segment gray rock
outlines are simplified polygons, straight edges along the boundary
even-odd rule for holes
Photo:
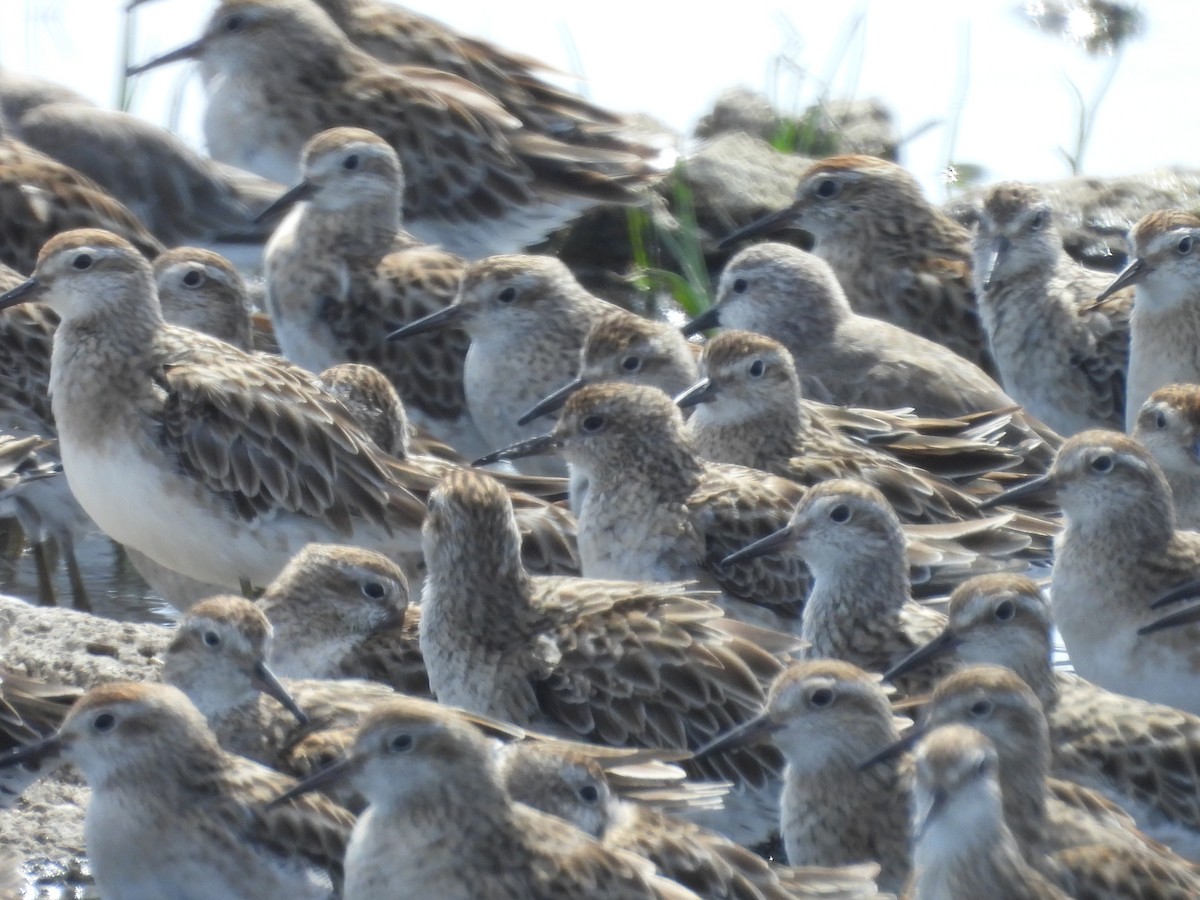
[[[728,134],[748,134],[779,148],[791,146],[797,153],[817,158],[844,153],[868,154],[896,161],[899,141],[891,111],[876,99],[831,101],[812,105],[798,116],[775,108],[765,96],[745,88],[733,88],[720,95],[711,111],[701,118],[695,129],[695,137],[709,139]]]
[[[125,623],[70,610],[31,606],[14,598],[0,597],[0,667],[41,680],[86,689],[105,682],[158,680],[157,656],[166,648],[172,630],[160,625]],[[80,871],[79,858],[84,854],[83,817],[89,794],[81,776],[70,767],[64,767],[30,785],[11,809],[0,809],[0,847],[26,861],[39,860],[38,864],[27,868],[65,873],[62,878],[70,881]],[[61,889],[70,887],[61,881],[52,886]]]
[[[692,202],[706,255],[715,252],[717,243],[731,231],[767,214],[790,205],[802,175],[812,163],[812,159],[780,153],[764,140],[747,134],[725,134],[705,143],[686,161],[686,178],[690,186]],[[668,188],[665,192],[669,202],[672,198]]]
[[[736,87],[727,90],[718,96],[712,109],[699,120],[694,130],[696,138],[709,139],[722,135],[734,133],[750,135],[769,142],[777,136],[785,119],[762,94],[744,87]]]

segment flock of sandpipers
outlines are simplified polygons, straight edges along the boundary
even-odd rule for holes
[[[621,118],[545,80],[538,64],[378,0],[221,0],[201,38],[140,68],[195,59],[206,83],[208,160],[152,125],[9,72],[0,81],[0,413],[0,505],[43,550],[97,529],[121,545],[156,593],[183,612],[162,649],[161,682],[46,686],[12,665],[0,669],[0,807],[17,806],[27,785],[70,763],[87,778],[86,850],[100,896],[117,900],[240,898],[728,898],[1194,898],[1200,895],[1200,604],[1200,452],[1200,218],[1177,210],[1150,211],[1131,228],[1132,263],[1114,280],[1067,257],[1048,197],[1031,185],[1000,183],[987,190],[973,235],[932,206],[903,167],[877,158],[842,155],[813,163],[789,208],[738,230],[711,309],[681,329],[594,297],[559,259],[520,251],[597,203],[639,204],[672,156]],[[236,267],[210,248],[262,244],[265,316]],[[808,232],[814,251],[748,240],[782,226]],[[1052,666],[1052,631],[1060,632],[1075,672]],[[1049,600],[1027,572],[1052,564]],[[74,604],[87,605],[86,577],[72,567]]]

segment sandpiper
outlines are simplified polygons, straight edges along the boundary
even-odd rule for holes
[[[196,247],[180,247],[161,254],[154,262],[155,282],[164,320],[171,324],[201,332],[220,339],[248,353],[254,351],[250,301],[245,282],[238,270],[225,258],[214,252]]]
[[[1136,830],[1132,820],[1121,810],[1086,788],[1046,778],[1051,755],[1046,721],[1036,696],[1011,670],[994,666],[974,666],[946,676],[937,686],[920,727],[910,732],[902,743],[909,746],[928,730],[951,723],[971,727],[990,739],[999,757],[999,779],[1007,824],[1023,848],[1028,861],[1073,895],[1113,897],[1156,896],[1155,890],[1168,891],[1173,897],[1200,890],[1200,876],[1194,866]],[[1110,879],[1115,879],[1124,890],[1114,890]]]
[[[786,628],[788,620],[796,621],[809,585],[809,574],[800,561],[776,556],[741,567],[720,568],[719,558],[781,527],[804,491],[789,481],[753,471],[707,464],[697,456],[686,438],[681,415],[668,396],[655,388],[617,383],[586,386],[570,397],[553,432],[488,457],[506,458],[513,453],[541,452],[558,447],[569,464],[572,484],[589,484],[582,502],[574,501],[579,517],[578,541],[583,574],[588,577],[644,581],[694,581],[722,590],[721,605],[734,616]]]
[[[1038,697],[1050,728],[1051,774],[1100,791],[1132,814],[1141,829],[1191,859],[1200,858],[1200,773],[1187,762],[1200,753],[1200,719],[1182,711],[1109,692],[1068,671],[1053,668],[1051,608],[1034,581],[1024,576],[1005,573],[975,577],[960,585],[951,597],[944,631],[885,675],[896,676],[938,658],[960,665],[998,664],[1014,670]]]
[[[471,258],[520,250],[581,211],[602,202],[631,203],[637,199],[636,186],[654,173],[638,155],[624,151],[574,146],[526,129],[495,98],[463,79],[428,68],[387,66],[354,45],[321,8],[309,0],[222,0],[200,39],[131,70],[133,74],[176,60],[199,58],[210,74],[204,129],[212,156],[283,183],[295,182],[303,144],[319,131],[351,122],[378,134],[397,151],[406,176],[405,221],[419,238]]]
[[[860,314],[883,319],[940,344],[990,371],[991,363],[976,308],[971,273],[970,235],[964,228],[926,200],[915,178],[901,166],[875,157],[848,154],[818,161],[802,176],[793,205],[731,235],[725,243],[790,225],[807,231],[814,239],[814,251],[830,264]]]
[[[1010,181],[992,186],[985,195],[974,243],[974,278],[979,310],[1001,381],[1007,392],[1032,414],[1065,437],[1090,428],[1123,428],[1125,419],[1125,375],[1129,359],[1129,320],[1133,302],[1132,289],[1114,293],[1098,308],[1093,301],[1112,278],[1074,263],[1064,250],[1049,200],[1038,188]]]
[[[283,192],[281,185],[204,157],[171,132],[128,113],[73,102],[38,105],[13,123],[14,136],[93,180],[131,210],[159,240],[168,246],[199,244],[239,252],[239,245],[249,252],[239,254],[249,262],[257,255],[269,231],[253,219]]]
[[[1077,673],[1098,685],[1119,693],[1200,714],[1200,697],[1195,689],[1197,666],[1192,638],[1176,629],[1139,637],[1138,630],[1155,619],[1150,603],[1165,593],[1200,576],[1200,534],[1177,529],[1170,487],[1152,455],[1138,442],[1119,433],[1097,430],[1078,433],[1064,444],[1050,473],[1001,495],[1009,499],[1052,491],[1063,511],[1066,525],[1057,540],[1051,599],[1053,616]]]
[[[272,667],[283,678],[306,679],[349,677],[380,681],[408,694],[429,695],[428,681],[418,642],[420,607],[409,605],[409,586],[404,572],[393,562],[375,551],[339,545],[311,544],[298,553],[256,602],[272,623],[276,636],[270,656]]]
[[[164,655],[163,681],[183,691],[206,718],[226,749],[269,764],[280,743],[270,729],[247,729],[250,708],[256,713],[261,694],[270,697],[282,711],[273,718],[284,720],[289,731],[298,724],[307,726],[309,719],[283,684],[268,667],[267,661],[273,630],[264,614],[247,601],[231,596],[216,596],[200,602],[185,613],[173,638]]]
[[[485,440],[472,423],[462,382],[469,338],[459,329],[446,329],[419,342],[392,343],[385,338],[397,328],[447,308],[456,295],[465,265],[461,258],[416,240],[403,229],[401,208],[405,182],[395,150],[380,137],[363,129],[340,127],[321,132],[305,144],[302,159],[303,178],[271,210],[296,206],[273,234],[265,252],[266,301],[282,351],[292,362],[316,372],[340,363],[368,363],[382,370],[391,380],[416,421],[469,457],[483,452]]]
[[[786,244],[764,243],[742,250],[728,262],[721,275],[714,307],[685,326],[685,334],[719,326],[768,334],[783,343],[792,354],[806,394],[823,401],[882,409],[911,407],[921,416],[955,416],[1018,406],[980,367],[941,345],[891,323],[855,313],[829,264],[819,257]]]
[[[898,453],[927,462],[935,470],[963,471],[946,455],[980,453],[1005,468],[1006,462],[996,458],[992,445],[964,437],[958,448],[937,439],[898,441],[894,452],[883,439],[880,446],[854,438],[839,427],[839,416],[827,414],[828,406],[804,401],[790,352],[783,345],[764,335],[733,330],[720,332],[705,344],[703,362],[705,377],[675,399],[681,407],[695,407],[686,427],[697,451],[708,460],[756,468],[810,486],[836,476],[865,480],[883,492],[899,516],[906,522],[937,522],[979,517],[978,500],[970,491],[997,492],[994,481],[962,488],[954,480],[921,470],[896,457]],[[1053,532],[1042,526],[1041,543]]]
[[[331,899],[341,878],[343,856],[354,820],[352,814],[321,797],[299,797],[285,804],[267,804],[296,783],[291,779],[221,749],[202,716],[177,689],[163,685],[121,683],[95,688],[80,698],[53,737],[0,757],[0,768],[58,756],[81,768],[92,790],[84,826],[88,855],[96,885],[104,896],[130,899],[172,896],[242,898],[278,896]]]
[[[801,634],[805,642],[805,657],[840,659],[872,672],[882,673],[941,631],[946,616],[912,600],[905,549],[906,540],[898,517],[878,490],[862,482],[832,479],[809,489],[785,528],[726,558],[731,563],[766,553],[792,552],[807,564],[814,581],[804,609]],[[906,694],[924,693],[940,672],[929,678],[909,678],[895,682]]]
[[[926,418],[905,410],[888,410],[835,406],[800,396],[801,418],[823,433],[836,429],[840,446],[843,438],[884,452],[902,462],[974,489],[982,486],[979,480],[1002,472],[1001,479],[1030,473],[1043,474],[1053,460],[1053,453],[1040,440],[1029,442],[1029,432],[1014,428],[1010,412],[979,413],[965,416]],[[765,335],[731,329],[717,334],[704,344],[701,360],[702,377],[676,399],[684,407],[719,401],[721,389],[715,382],[715,368],[724,371],[740,356],[741,348],[769,347],[786,358],[795,372],[794,360],[787,348]],[[709,447],[705,454],[718,461],[736,462],[721,455],[735,451],[726,448],[725,432],[717,430],[712,413],[690,426],[693,439]],[[780,431],[786,436],[792,416],[782,407],[778,410]],[[748,358],[742,380],[756,377],[749,374],[755,358]],[[763,436],[768,452],[779,441]],[[740,434],[729,422],[729,435]]]
[[[552,73],[545,64],[526,56],[510,52],[490,42],[460,34],[440,22],[393,4],[374,0],[316,0],[353,42],[383,62],[395,65],[421,66],[449,73],[472,82],[497,99],[526,126],[570,143],[593,144],[624,148],[634,152],[646,152],[621,134],[622,118],[599,107],[584,98],[547,81],[543,76]]]
[[[572,485],[581,481],[590,485],[578,508],[579,550],[584,574],[590,577],[661,581],[696,581],[721,590],[720,603],[731,615],[784,630],[795,629],[811,579],[805,565],[790,553],[769,553],[736,565],[720,564],[728,555],[784,527],[805,490],[795,483],[755,470],[703,461],[696,453],[686,433],[680,411],[661,390],[639,385],[608,383],[584,387],[569,399],[553,432],[484,457],[482,462],[558,448],[569,464]],[[1025,550],[1027,538],[1004,533],[1004,518],[923,526],[906,526],[910,562],[922,593],[944,591],[965,572],[1011,564],[999,559]]]
[[[448,900],[471,900],[484,896],[498,900],[555,900],[566,897],[611,898],[695,898],[692,892],[653,876],[653,867],[631,855],[614,852],[563,822],[510,799],[500,782],[489,744],[476,728],[408,699],[398,698],[378,707],[364,720],[346,760],[315,775],[280,798],[281,802],[347,777],[371,804],[356,824],[346,853],[345,900],[391,897],[439,897]]]
[[[381,371],[370,365],[343,362],[319,373],[315,383],[338,399],[363,431],[384,451],[400,459],[428,457],[455,464],[466,464],[467,459],[448,444],[433,437],[429,432],[410,423],[406,409],[393,385]],[[546,485],[531,479],[510,478],[510,486],[524,485],[537,492],[546,490]]]
[[[1200,241],[1200,217],[1180,210],[1162,210],[1147,214],[1129,231],[1134,259],[1097,298],[1099,302],[1132,285],[1137,285],[1131,322],[1132,332],[1128,369],[1125,416],[1126,431],[1133,432],[1140,409],[1153,391],[1169,383],[1200,383],[1200,315],[1196,311],[1194,280],[1200,268],[1193,250]]]
[[[273,628],[262,611],[247,599],[223,595],[202,602],[186,613],[175,636],[164,655],[163,679],[184,691],[207,718],[222,747],[291,774],[303,775],[339,756],[364,716],[377,705],[397,696],[390,686],[343,677],[335,679],[275,679],[265,663],[272,653]],[[504,722],[412,697],[412,701],[437,709],[439,714],[469,721],[496,739],[513,740],[526,737],[525,730]],[[344,795],[339,800],[358,809],[362,799]]]
[[[858,765],[898,739],[898,725],[907,725],[909,720],[896,718],[878,677],[839,660],[811,660],[791,664],[774,682],[763,714],[701,750],[701,755],[759,743],[768,739],[778,746],[787,763],[781,800],[781,831],[790,865],[838,866],[874,862],[880,865],[879,885],[882,890],[899,891],[910,871],[910,849],[908,829],[908,777],[895,759],[862,772]]]
[[[499,759],[499,770],[505,787],[513,799],[568,821],[612,849],[630,851],[653,862],[661,874],[691,888],[703,897],[731,900],[737,897],[753,897],[762,900],[794,900],[811,897],[865,898],[878,896],[874,879],[878,866],[792,868],[769,863],[760,856],[679,815],[661,811],[654,801],[640,802],[623,799],[613,790],[602,762],[580,752],[553,743],[528,741],[506,745]]]
[[[1173,384],[1155,390],[1143,405],[1132,435],[1153,454],[1170,486],[1179,527],[1188,530],[1200,529],[1200,387],[1194,384]]]
[[[64,319],[55,336],[53,407],[68,478],[81,504],[110,536],[192,579],[235,587],[268,584],[298,549],[308,542],[349,542],[381,549],[415,569],[425,493],[437,478],[420,465],[386,456],[358,429],[340,404],[310,382],[308,374],[281,360],[246,354],[225,343],[163,323],[149,265],[126,241],[106,232],[86,230],[59,236],[45,248],[34,278],[0,298],[0,307],[43,297]],[[516,499],[523,530],[528,527],[530,553],[551,564],[574,557],[571,516],[530,496]]]
[[[5,68],[0,68],[0,114],[10,129],[28,112],[39,107],[56,103],[72,103],[88,105],[89,101],[81,94],[59,83]]]
[[[916,746],[913,794],[913,876],[906,893],[924,900],[954,900],[969,896],[994,896],[1020,900],[1067,900],[1069,896],[1030,865],[1005,821],[998,773],[999,763],[996,752],[988,739],[968,726],[948,725],[935,729]]]
[[[681,584],[529,576],[522,563],[510,502],[501,486],[484,473],[452,472],[432,495],[423,534],[427,575],[421,599],[420,645],[433,691],[440,701],[499,719],[611,745],[693,749],[711,740],[725,727],[756,712],[784,657],[800,645],[792,638],[723,618],[720,609]],[[714,826],[738,838],[761,842],[769,837],[776,816],[771,776],[779,770],[777,756],[752,752],[712,758],[698,769],[705,777],[733,780],[736,788]]]
[[[607,382],[622,382],[654,386],[673,396],[693,384],[698,376],[698,360],[701,350],[700,345],[687,341],[673,325],[614,308],[611,313],[598,320],[588,332],[581,349],[577,376],[542,399],[518,419],[519,424],[526,424],[536,418],[558,410],[570,395],[585,385]]]
[[[417,342],[425,339],[416,337],[448,326],[461,327],[471,337],[464,370],[466,398],[474,424],[493,450],[539,433],[539,425],[518,424],[529,407],[573,377],[577,369],[580,350],[590,330],[600,319],[620,308],[586,292],[563,262],[549,256],[511,255],[491,257],[471,264],[465,272],[459,294],[454,304],[394,332],[389,338]],[[522,463],[523,468],[557,474],[562,471],[557,459]]]
[[[393,385],[381,371],[372,366],[355,363],[342,363],[325,369],[317,376],[317,383],[339,399],[362,429],[382,449],[393,456],[404,458],[411,452],[416,430],[408,421],[407,411]],[[451,455],[455,452],[447,445],[442,445]]]
[[[120,234],[150,259],[165,249],[135,214],[86,176],[17,140],[6,136],[0,121],[0,229],[7,237],[0,246],[0,262],[24,274],[33,270],[40,247],[57,234],[75,228],[103,228]]]

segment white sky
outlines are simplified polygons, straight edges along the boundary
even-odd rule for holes
[[[586,92],[596,101],[619,110],[648,112],[678,129],[688,130],[722,89],[736,84],[773,92],[786,104],[801,108],[821,93],[821,82],[833,81],[832,96],[880,97],[896,114],[901,135],[935,119],[944,123],[906,146],[903,161],[934,191],[940,191],[939,175],[946,160],[957,95],[963,95],[953,159],[985,165],[989,178],[1052,179],[1068,173],[1057,147],[1073,147],[1080,112],[1068,80],[1090,99],[1109,66],[1056,38],[1038,34],[1017,15],[1018,0],[878,0],[858,3],[746,0],[709,7],[720,14],[708,14],[697,4],[623,0],[587,4],[547,0],[435,2],[420,0],[410,5],[464,30],[587,76]],[[1200,83],[1200,4],[1191,0],[1146,0],[1147,32],[1129,45],[1108,95],[1099,109],[1083,170],[1096,175],[1136,172],[1163,165],[1196,165],[1200,123],[1191,93]],[[0,64],[63,82],[103,103],[112,103],[120,57],[122,0],[0,0]],[[195,38],[214,4],[209,0],[161,0],[140,10],[133,59],[139,61]],[[171,95],[185,71],[176,67],[155,73],[141,82],[134,110],[162,124],[170,121]],[[177,119],[184,137],[201,146],[198,115],[203,100],[194,80]],[[783,52],[812,75],[806,80],[773,77],[775,59]],[[862,12],[866,23],[846,50],[845,36],[853,19]]]

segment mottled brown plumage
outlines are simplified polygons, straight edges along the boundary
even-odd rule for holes
[[[311,375],[279,359],[247,354],[225,343],[163,324],[148,266],[124,240],[103,231],[79,231],[55,239],[44,250],[30,293],[44,297],[67,318],[56,334],[54,410],[69,479],[84,509],[100,515],[99,527],[165,566],[201,581],[240,587],[241,581],[266,585],[300,547],[312,540],[350,542],[385,549],[402,562],[416,563],[417,533],[425,512],[424,499],[448,462],[434,467],[386,456],[362,433],[339,403],[311,383]],[[534,567],[571,571],[574,554],[571,516],[531,496],[517,499],[518,517],[531,527],[528,547]]]
[[[485,896],[499,900],[556,900],[565,896],[619,900],[695,897],[683,888],[653,876],[653,867],[631,855],[611,851],[567,824],[511,800],[502,787],[485,737],[465,720],[448,717],[437,708],[398,697],[375,710],[361,725],[345,765],[310,778],[299,790],[315,789],[335,778],[348,777],[352,785],[370,800],[371,810],[358,821],[346,853],[346,900],[391,896],[427,896],[463,900]]]
[[[971,896],[994,896],[1014,900],[1067,900],[1068,896],[1030,865],[1005,821],[998,778],[999,760],[989,740],[978,732],[962,725],[948,725],[934,730],[916,746],[914,796],[914,870],[904,896],[921,900],[951,900]]]
[[[553,433],[536,445],[557,445],[570,465],[573,486],[581,480],[589,486],[578,508],[580,553],[584,573],[590,577],[667,581],[699,580],[722,591],[721,603],[735,616],[757,618],[775,627],[794,628],[810,583],[806,567],[790,553],[769,553],[743,563],[722,563],[729,555],[783,527],[805,490],[795,483],[751,469],[705,462],[698,456],[687,437],[680,412],[662,391],[638,385],[613,383],[587,386],[571,396]],[[1026,547],[1025,539],[1014,540],[996,528],[996,520],[907,527],[910,558],[925,591],[933,591],[972,567],[1003,565],[985,557],[1003,558]]]
[[[950,599],[947,624],[942,633],[916,652],[905,668],[938,658],[954,665],[1002,665],[1016,672],[1041,701],[1049,728],[1052,775],[1090,787],[1119,802],[1136,820],[1140,828],[1185,856],[1197,858],[1200,843],[1200,719],[1186,712],[1109,692],[1064,669],[1052,665],[1052,623],[1049,604],[1033,581],[1021,575],[998,574],[975,577],[957,588]]]
[[[405,219],[417,237],[470,257],[520,250],[583,209],[601,202],[629,203],[636,199],[635,187],[653,172],[637,154],[604,148],[575,146],[527,129],[493,97],[461,77],[421,67],[385,65],[354,45],[321,8],[308,0],[222,0],[200,39],[134,71],[183,58],[199,58],[210,77],[205,131],[213,157],[285,183],[295,181],[302,145],[318,131],[350,123],[374,131],[396,150],[406,176]]]
[[[525,742],[508,746],[499,763],[505,787],[514,799],[571,823],[611,848],[632,852],[653,862],[660,873],[713,900],[752,898],[756,900],[795,900],[799,898],[862,898],[878,896],[874,878],[878,867],[794,868],[770,863],[725,837],[677,815],[660,811],[655,803],[623,800],[611,785],[601,762],[577,751],[552,744]]]
[[[920,416],[953,416],[1011,408],[1017,405],[980,367],[943,346],[893,324],[855,313],[828,263],[817,256],[786,244],[766,243],[747,248],[732,258],[722,272],[714,308],[687,328],[716,325],[763,333],[780,341],[791,351],[806,394],[829,402],[883,409],[912,407]],[[1035,432],[1048,430],[1032,421],[1025,426]],[[1043,438],[1053,442],[1056,438],[1047,432]]]
[[[871,156],[843,155],[818,161],[802,176],[793,206],[744,231],[754,234],[785,223],[809,232],[814,240],[814,252],[831,265],[859,314],[885,320],[945,346],[991,372],[992,366],[976,307],[972,282],[969,232],[924,198],[915,177],[897,164]]]
[[[639,154],[646,150],[621,135],[622,118],[544,79],[543,75],[552,74],[544,63],[510,51],[489,42],[461,34],[439,22],[394,4],[369,0],[316,0],[319,4],[356,44],[380,60],[395,65],[424,66],[464,78],[498,99],[509,113],[517,117],[525,126],[571,143],[619,147]]]
[[[1096,897],[1129,897],[1179,896],[1178,890],[1200,891],[1200,876],[1194,866],[1139,833],[1124,812],[1099,796],[1067,782],[1047,780],[1051,752],[1046,722],[1037,698],[1013,671],[995,666],[974,666],[949,675],[938,684],[921,725],[926,729],[955,722],[976,729],[992,741],[1000,762],[999,778],[1006,820],[1024,851],[1027,859],[1071,894],[1091,889]],[[1104,890],[1105,868],[1120,866],[1120,890]]]
[[[81,769],[92,788],[84,830],[90,864],[98,889],[107,896],[149,896],[186,883],[192,891],[213,896],[324,898],[341,879],[343,857],[354,816],[322,797],[301,797],[284,805],[268,806],[269,801],[296,784],[293,780],[221,749],[202,716],[177,689],[164,685],[121,683],[94,688],[77,701],[52,739],[0,759],[0,766],[21,759],[62,757]]]
[[[403,570],[379,553],[361,548],[311,543],[293,558],[257,602],[274,627],[277,638],[271,655],[272,667],[284,678],[359,678],[383,682],[406,694],[429,695],[428,681],[418,642],[420,607],[409,605],[409,585]]]
[[[881,889],[897,891],[904,882],[911,866],[908,826],[909,777],[895,758],[864,769],[861,764],[897,740],[897,726],[909,723],[894,717],[879,677],[840,660],[818,659],[790,664],[773,685],[761,716],[720,739],[704,753],[759,743],[769,737],[786,759],[781,807],[781,830],[789,862],[793,865],[853,865],[872,861],[882,867],[878,879]]]
[[[120,234],[151,259],[165,248],[130,210],[85,176],[14,138],[0,134],[0,261],[22,273],[32,272],[41,246],[57,234],[76,228],[103,228]]]
[[[806,562],[813,576],[813,586],[804,610],[802,626],[806,657],[839,659],[880,674],[939,632],[946,621],[944,615],[911,599],[904,532],[894,512],[879,491],[861,482],[834,479],[812,487],[797,507],[781,536],[780,552],[790,552]],[[941,670],[896,681],[906,695],[926,692]]]
[[[14,135],[31,146],[88,177],[121,202],[166,246],[232,242],[247,244],[255,254],[270,232],[253,217],[283,193],[281,185],[207,158],[166,129],[123,111],[99,108],[88,103],[60,102],[39,105],[13,120]]]
[[[704,596],[682,585],[530,576],[521,563],[510,504],[501,486],[484,474],[450,474],[433,494],[424,530],[427,577],[422,595],[420,643],[433,691],[441,701],[521,725],[556,731],[610,745],[694,749],[758,709],[784,655],[797,646],[793,639],[728,620]],[[767,791],[766,805],[774,804],[769,785],[780,764],[772,752],[710,759],[698,768],[708,778],[730,779],[755,807],[765,804],[754,796]],[[723,829],[762,841],[771,831],[754,813],[751,823],[724,824]]]
[[[1053,492],[1064,513],[1064,529],[1057,541],[1051,593],[1053,616],[1077,673],[1103,688],[1200,714],[1200,701],[1194,686],[1200,666],[1191,629],[1171,629],[1140,636],[1137,630],[1152,623],[1157,615],[1149,605],[1167,592],[1200,576],[1200,534],[1178,529],[1169,485],[1160,467],[1145,447],[1121,433],[1097,430],[1078,433],[1064,444],[1048,477],[1017,492]]]
[[[316,373],[339,363],[367,363],[381,370],[393,384],[417,421],[468,456],[480,454],[484,441],[471,422],[463,385],[463,368],[469,340],[460,329],[446,329],[419,342],[390,342],[386,337],[396,329],[447,307],[455,297],[466,264],[459,257],[415,240],[404,228],[401,209],[405,180],[395,151],[380,137],[362,129],[341,127],[321,132],[305,144],[302,160],[303,180],[288,194],[301,200],[273,234],[265,252],[266,299],[282,351],[290,360]]]
[[[989,478],[966,489],[899,459],[898,455],[929,462],[936,471],[944,465],[944,456],[954,452],[950,443],[931,439],[923,446],[920,438],[901,443],[893,453],[884,441],[878,447],[853,437],[839,426],[838,416],[826,414],[827,406],[804,401],[790,352],[775,340],[753,332],[722,331],[706,344],[703,359],[705,379],[678,401],[695,409],[686,426],[694,446],[706,459],[764,470],[809,487],[831,478],[853,478],[868,482],[881,491],[905,523],[930,523],[982,517],[978,499],[970,490],[994,494],[999,487]],[[1054,526],[1034,519],[1027,519],[1035,546],[1045,553]],[[995,456],[989,444],[963,438],[959,446],[964,455]],[[914,429],[921,421],[913,418]]]

